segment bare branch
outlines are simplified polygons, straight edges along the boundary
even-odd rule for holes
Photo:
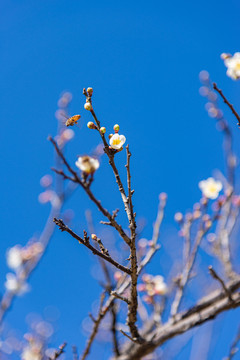
[[[130,305],[130,303],[129,299],[121,295],[120,295],[115,291],[111,291],[110,295],[112,295],[117,298],[125,302],[129,305]]]
[[[54,360],[60,357],[64,352],[65,346],[66,348],[67,343],[63,343],[60,347],[59,345],[59,350],[56,351],[53,358],[52,359]]]
[[[213,83],[213,88],[219,93],[222,98],[224,102],[225,103],[226,103],[231,110],[235,117],[237,118],[238,122],[238,126],[240,126],[240,117],[236,111],[233,106],[226,98],[223,94],[222,90],[218,88],[216,83]]]
[[[103,316],[105,315],[102,312],[103,304],[105,297],[105,291],[101,296],[99,309],[97,318],[95,322],[94,323],[93,329],[91,334],[87,342],[87,345],[81,358],[81,360],[85,360],[90,351],[91,346],[93,342],[98,331],[99,326]]]
[[[59,227],[61,231],[65,231],[69,233],[73,238],[77,239],[80,244],[84,245],[90,250],[91,250],[94,255],[97,255],[110,263],[120,270],[130,275],[131,275],[131,270],[120,264],[113,259],[112,259],[110,255],[107,255],[99,251],[89,243],[89,239],[85,237],[84,239],[83,239],[74,232],[67,226],[64,223],[61,219],[54,218],[53,220]]]
[[[218,281],[219,281],[222,287],[226,293],[226,294],[231,302],[233,302],[232,296],[230,291],[229,290],[226,286],[224,282],[216,272],[211,265],[210,267],[209,265],[209,271],[212,277]]]

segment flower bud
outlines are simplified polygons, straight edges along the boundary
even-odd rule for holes
[[[109,134],[109,139],[111,139],[113,135],[114,134]]]
[[[106,130],[106,128],[105,127],[101,127],[100,130],[101,134],[105,134]]]
[[[115,124],[113,128],[116,134],[117,132],[118,134],[120,127],[118,124]]]
[[[86,110],[91,111],[92,110],[92,106],[90,102],[86,102],[84,105],[84,107]]]
[[[87,91],[90,97],[91,95],[92,97],[93,89],[94,88],[89,87],[88,86]]]
[[[96,129],[96,127],[94,123],[90,121],[90,122],[87,123],[87,127],[90,129]]]
[[[95,234],[91,234],[92,239],[96,241],[97,239],[97,235]]]

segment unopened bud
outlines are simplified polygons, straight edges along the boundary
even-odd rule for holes
[[[108,138],[109,136],[109,139],[112,139],[110,138],[114,135],[113,134],[109,134]]]
[[[91,121],[87,123],[87,127],[90,129],[96,129],[96,125],[92,122]]]
[[[226,59],[231,57],[231,54],[226,53],[222,53],[220,56],[222,60],[226,60]]]
[[[104,134],[106,133],[106,128],[105,127],[101,127],[100,130],[101,133]]]
[[[117,132],[118,134],[120,127],[118,124],[115,124],[113,128],[116,134]]]
[[[97,235],[95,234],[91,234],[91,236],[93,240],[97,240]]]
[[[94,88],[89,87],[88,86],[87,91],[90,97],[91,95],[92,97],[93,89]]]
[[[84,107],[86,110],[91,111],[92,110],[92,106],[90,102],[86,102],[84,105]]]

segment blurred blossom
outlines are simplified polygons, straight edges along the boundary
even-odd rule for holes
[[[142,277],[142,282],[143,280],[144,284],[139,284],[138,286],[138,290],[140,291],[144,291],[148,297],[152,297],[156,295],[164,295],[166,294],[168,289],[163,277],[159,275],[153,276],[148,274],[144,274]],[[145,300],[144,300],[145,302],[147,301]]]
[[[70,141],[74,136],[75,135],[73,130],[71,129],[67,129],[63,131],[61,135],[62,139],[65,141]]]
[[[199,182],[199,187],[205,197],[209,199],[215,199],[218,197],[219,193],[222,189],[222,183],[219,181],[217,181],[213,178],[211,177],[206,180],[203,180]]]
[[[201,211],[197,210],[196,209],[193,213],[193,218],[196,219],[200,218],[201,216]]]
[[[185,216],[186,220],[188,221],[192,221],[193,217],[192,213],[187,213]]]
[[[206,96],[209,94],[209,90],[207,86],[201,86],[199,89],[199,91],[200,95],[205,97]]]
[[[43,337],[48,338],[52,335],[54,331],[53,327],[50,323],[45,321],[42,321],[38,323],[35,328],[36,333]]]
[[[120,135],[117,133],[115,133],[111,138],[109,144],[110,142],[110,145],[113,149],[120,150],[123,146],[126,141],[126,137],[124,135]]]
[[[29,286],[28,284],[24,282],[19,280],[13,273],[7,273],[6,275],[6,279],[5,286],[8,291],[14,293],[18,295],[22,295],[28,291],[29,291]]]
[[[37,256],[42,253],[44,249],[42,244],[40,242],[36,242],[32,244],[31,244],[26,247],[22,249],[22,259],[25,261],[27,261]]]
[[[45,350],[45,354],[49,360],[54,359],[55,359],[56,350],[57,351],[59,350],[55,348],[50,348]]]
[[[24,360],[42,360],[42,348],[41,344],[38,343],[33,340],[31,340],[30,342],[29,340],[29,345],[28,345],[24,348],[22,353],[21,355],[21,359]]]
[[[221,57],[224,61],[224,63],[227,68],[227,75],[234,80],[236,80],[240,79],[240,52],[236,52],[232,57],[230,54],[222,54]]]
[[[95,172],[99,167],[99,161],[95,158],[88,156],[80,156],[76,162],[75,163],[77,167],[85,173],[87,174],[91,174]]]
[[[163,192],[159,194],[159,199],[162,201],[166,201],[167,197],[167,193]]]
[[[208,82],[209,80],[209,73],[206,71],[204,70],[199,73],[199,78],[201,82]]]
[[[148,240],[144,238],[141,238],[138,242],[138,244],[139,248],[144,249],[148,246]]]
[[[183,219],[183,214],[181,212],[177,212],[176,214],[175,212],[174,219],[176,222],[181,222]]]
[[[52,183],[53,181],[52,176],[47,174],[48,175],[44,175],[40,180],[40,185],[43,187],[49,187]]]
[[[121,279],[122,275],[122,273],[120,271],[116,271],[114,274],[114,278],[117,282],[118,281]]]
[[[54,195],[54,191],[50,190],[47,190],[39,194],[38,199],[40,203],[44,204],[51,201],[53,199]]]
[[[216,234],[215,233],[211,233],[207,235],[207,241],[211,243],[215,241],[216,239]]]
[[[55,113],[55,118],[56,116],[57,120],[65,122],[68,117],[66,112],[64,110],[60,109],[58,109]]]
[[[8,250],[6,255],[7,259],[7,263],[8,267],[14,270],[18,269],[22,264],[23,261],[22,256],[22,248],[18,245],[16,245]]]
[[[216,102],[217,98],[217,94],[212,91],[209,91],[208,98],[211,102]]]
[[[218,110],[214,107],[211,107],[208,111],[208,115],[213,118],[216,118],[218,114]]]

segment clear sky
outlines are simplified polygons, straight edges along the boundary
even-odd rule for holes
[[[77,155],[91,151],[98,143],[97,136],[90,134],[86,124],[90,117],[83,107],[82,87],[94,87],[94,107],[104,126],[111,132],[113,124],[118,123],[130,146],[132,153],[132,169],[135,209],[139,218],[146,218],[145,237],[150,238],[157,207],[159,192],[168,192],[168,203],[162,242],[166,243],[177,236],[177,228],[173,220],[174,212],[191,208],[201,195],[197,185],[199,181],[212,175],[212,171],[217,168],[224,170],[222,155],[222,135],[216,131],[214,120],[208,117],[204,107],[205,101],[199,94],[199,72],[204,69],[209,71],[212,80],[217,82],[239,110],[240,84],[226,77],[226,70],[220,57],[220,53],[240,51],[239,32],[240,4],[238,0],[188,1],[140,1],[22,0],[1,0],[0,5],[0,109],[1,127],[0,138],[2,175],[0,179],[1,195],[0,287],[3,291],[6,271],[5,258],[6,249],[17,243],[24,244],[35,234],[39,233],[44,225],[49,208],[38,203],[38,195],[42,190],[38,180],[49,171],[53,163],[53,150],[47,139],[48,134],[55,134],[57,123],[54,115],[60,93],[65,89],[74,94],[70,112],[82,114],[81,129],[76,128],[74,140],[67,149],[68,158],[74,161]],[[45,308],[50,305],[58,308],[61,314],[52,344],[57,346],[64,341],[78,346],[82,351],[86,339],[80,327],[100,292],[100,288],[91,276],[95,259],[86,251],[64,234],[57,231],[44,258],[30,279],[32,291],[16,301],[7,318],[8,324],[23,333],[27,331],[26,315],[33,312],[43,315]],[[120,206],[120,197],[116,192],[114,180],[104,161],[96,177],[94,189],[106,206],[112,209]],[[84,194],[79,189],[74,198],[67,207],[72,207],[76,215],[72,225],[81,232],[86,226],[85,209],[92,208],[97,220],[101,219]],[[219,344],[215,338],[210,359],[219,359],[221,355],[225,355],[237,325],[233,322],[225,340]],[[228,109],[222,106],[236,134],[236,144],[240,141],[237,126]],[[175,357],[180,360],[190,358],[190,345]],[[153,273],[163,273],[159,255],[154,264]],[[124,172],[125,154],[120,153],[116,162]],[[103,358],[108,358],[105,351]]]

